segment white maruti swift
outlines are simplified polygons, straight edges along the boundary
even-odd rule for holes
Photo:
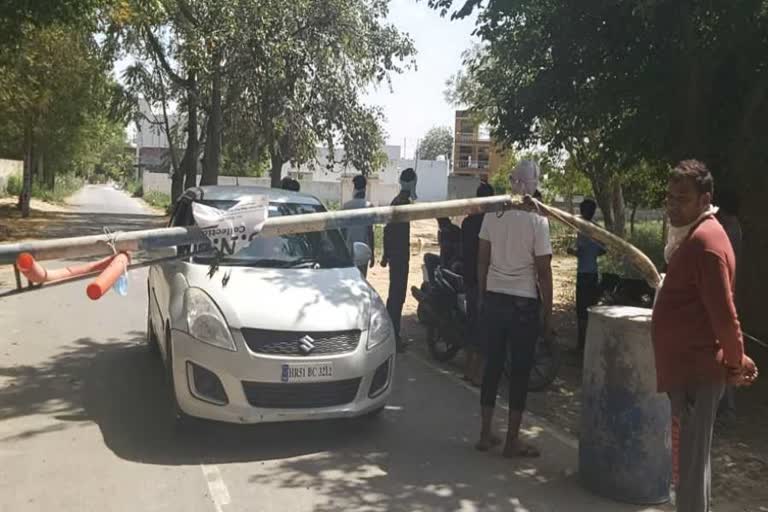
[[[255,238],[249,246],[232,255],[205,255],[192,246],[178,246],[176,254],[189,256],[150,267],[148,282],[148,343],[159,352],[165,364],[173,390],[177,421],[192,417],[238,423],[250,423],[351,417],[381,412],[391,392],[395,362],[395,345],[392,324],[381,299],[355,266],[368,263],[372,251],[364,244],[356,243],[351,256],[339,229],[320,232]],[[175,204],[170,226],[194,226],[193,203],[198,202],[225,211],[242,200],[267,197],[269,217],[321,212],[326,210],[319,200],[309,195],[269,188],[216,186],[189,189]]]

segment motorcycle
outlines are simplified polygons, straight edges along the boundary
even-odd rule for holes
[[[425,325],[427,330],[427,343],[430,354],[436,361],[445,362],[454,358],[459,351],[465,347],[469,321],[466,292],[462,276],[439,265],[439,257],[433,254],[425,254],[422,269],[424,279],[421,287],[411,287],[411,293],[418,302],[417,315],[419,321]],[[559,347],[553,340],[542,337],[537,341],[534,364],[529,380],[528,391],[541,391],[551,384],[557,376],[561,360]],[[509,360],[505,365],[505,374],[509,376]]]

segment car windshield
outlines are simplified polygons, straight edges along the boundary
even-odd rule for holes
[[[270,237],[257,236],[249,246],[233,255],[226,255],[219,258],[218,263],[225,266],[244,266],[282,268],[339,268],[352,266],[352,259],[341,235],[338,230],[325,231]],[[268,216],[273,217],[322,212],[326,210],[320,205],[275,202],[268,205]],[[223,210],[233,207],[238,202],[233,200],[203,200],[199,203]],[[193,261],[201,263],[210,263],[214,256],[196,256]],[[203,251],[205,246],[198,246],[196,251]]]

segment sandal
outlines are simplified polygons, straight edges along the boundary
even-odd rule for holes
[[[495,435],[491,435],[487,440],[480,439],[475,445],[475,449],[479,451],[484,452],[488,451],[492,448],[497,446],[501,444],[501,439]]]

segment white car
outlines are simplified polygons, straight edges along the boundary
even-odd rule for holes
[[[173,386],[177,418],[195,417],[237,423],[251,423],[351,417],[377,413],[383,409],[391,392],[395,362],[395,343],[391,322],[382,300],[355,266],[367,263],[372,255],[366,244],[355,244],[355,254],[351,256],[338,229],[320,232],[272,237],[258,237],[246,248],[233,255],[219,257],[195,255],[150,267],[148,282],[148,343],[159,350]],[[216,186],[190,189],[177,202],[169,225],[186,226],[194,224],[192,205],[193,201],[224,210],[249,197],[260,196],[269,198],[269,217],[326,211],[321,202],[309,195],[269,188]],[[178,246],[177,255],[197,252],[194,246]]]

